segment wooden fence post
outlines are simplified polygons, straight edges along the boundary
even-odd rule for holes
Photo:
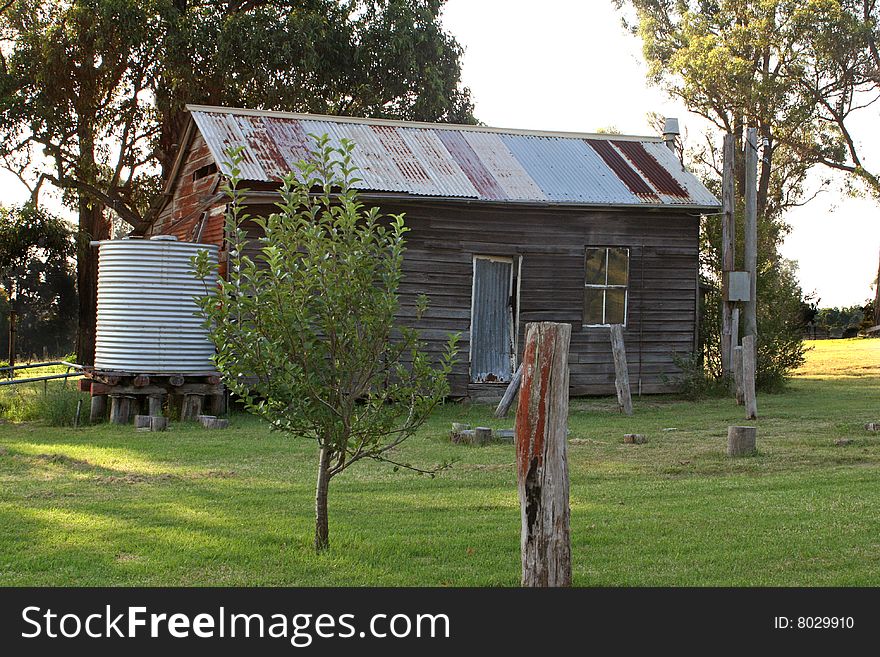
[[[615,368],[615,384],[619,406],[627,416],[631,416],[633,412],[626,357],[622,328],[620,324],[612,324],[610,330],[612,351]]]
[[[755,383],[756,373],[756,344],[754,335],[745,335],[743,339],[742,354],[743,352],[743,384],[744,400],[747,419],[757,419],[757,407]]]
[[[568,359],[571,327],[568,323],[527,323],[526,330],[522,380],[517,409],[515,429],[518,489],[521,509],[521,532],[522,586],[537,587],[571,586],[571,560],[569,486],[567,463],[567,442],[569,379]]]

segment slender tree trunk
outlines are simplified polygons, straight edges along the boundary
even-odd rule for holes
[[[106,215],[102,204],[80,192],[78,201],[79,221],[77,240],[77,276],[78,310],[77,359],[80,364],[94,365],[96,329],[96,306],[98,267],[97,251],[89,246],[89,241],[110,239],[111,221]],[[93,71],[84,71],[81,83],[83,90],[83,100],[77,110],[78,116],[77,134],[79,151],[76,169],[76,179],[95,184],[97,177],[97,168],[95,158],[94,110],[88,105],[88,100],[95,96]]]
[[[320,450],[316,491],[316,502],[315,506],[316,516],[315,538],[314,543],[316,551],[320,552],[329,547],[328,502],[330,455],[330,449],[323,446]]]
[[[878,265],[878,274],[875,286],[874,316],[874,325],[880,325],[880,265]]]

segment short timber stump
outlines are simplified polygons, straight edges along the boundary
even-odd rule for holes
[[[116,424],[129,424],[138,416],[163,417],[163,408],[180,409],[180,420],[197,422],[203,414],[221,415],[226,413],[226,391],[221,382],[220,374],[215,372],[195,374],[148,374],[132,372],[100,371],[95,370],[86,373],[86,377],[80,381],[80,389],[91,394],[90,421],[96,423],[107,419]]]
[[[749,456],[756,454],[756,442],[757,428],[746,426],[729,426],[728,431],[728,441],[727,454],[732,457]]]

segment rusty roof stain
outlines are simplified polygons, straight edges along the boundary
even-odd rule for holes
[[[494,202],[585,205],[680,206],[714,209],[721,204],[678,160],[659,137],[648,137],[512,130],[485,127],[337,117],[200,106],[187,107],[222,172],[229,175],[227,148],[243,146],[240,174],[245,181],[277,182],[314,148],[316,135],[327,135],[336,146],[345,138],[356,144],[351,161],[358,169],[356,187],[363,190],[403,193],[415,196],[469,199]]]

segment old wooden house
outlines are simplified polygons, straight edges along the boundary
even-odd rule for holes
[[[460,358],[451,383],[454,396],[497,395],[517,367],[526,321],[571,322],[571,388],[573,395],[614,393],[614,373],[608,326],[623,324],[633,394],[669,391],[677,371],[676,359],[694,351],[698,320],[698,235],[701,214],[718,211],[719,203],[681,163],[662,137],[580,134],[307,115],[191,105],[190,120],[160,209],[149,234],[172,234],[182,239],[222,245],[225,198],[220,189],[228,147],[243,146],[241,169],[252,215],[273,212],[279,178],[309,153],[315,134],[355,141],[354,162],[360,169],[362,200],[388,213],[405,212],[410,229],[402,290],[402,321],[413,321],[414,298],[422,292],[430,296],[431,309],[418,323],[431,349],[440,349],[450,332],[462,333]]]

